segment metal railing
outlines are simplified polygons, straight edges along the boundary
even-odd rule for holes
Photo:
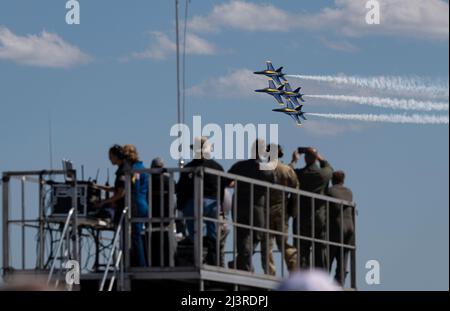
[[[343,226],[340,227],[339,237],[331,236],[330,210],[339,211],[340,224],[344,222],[344,210],[351,209],[352,218],[355,222],[355,204],[325,196],[211,169],[199,168],[149,169],[132,170],[125,173],[125,209],[119,226],[116,230],[112,249],[107,255],[107,268],[99,278],[99,289],[104,290],[113,263],[114,275],[110,278],[109,291],[117,278],[117,290],[127,290],[131,288],[130,281],[134,278],[152,278],[152,273],[174,273],[169,277],[183,279],[186,268],[218,273],[230,282],[242,278],[256,278],[255,287],[267,281],[276,282],[287,276],[288,268],[284,261],[287,244],[295,248],[296,268],[314,268],[318,251],[325,256],[322,268],[331,270],[330,253],[339,253],[340,271],[347,271],[343,258],[348,252],[350,256],[349,279],[347,288],[356,289],[356,242],[345,243]],[[3,266],[5,270],[22,262],[21,269],[25,268],[29,240],[23,232],[19,243],[11,241],[10,230],[12,225],[20,225],[21,229],[30,228],[37,231],[37,247],[36,266],[31,269],[45,270],[47,254],[45,244],[45,233],[48,220],[44,212],[46,188],[48,176],[64,175],[67,171],[35,171],[31,172],[3,172]],[[148,215],[137,217],[135,207],[133,177],[136,173],[149,175],[148,204],[150,208]],[[181,215],[185,210],[176,199],[176,181],[182,173],[192,175],[193,192],[191,197],[193,210],[192,215]],[[225,192],[217,191],[214,198],[204,196],[206,176],[215,180],[218,189],[227,187],[227,198],[232,194],[232,209],[227,213],[216,207],[213,213],[204,211],[211,202],[226,201]],[[131,258],[133,247],[133,226],[136,222],[144,224],[144,229],[140,233],[143,241],[147,265],[142,267],[133,266]],[[25,180],[38,183],[38,218],[27,219],[25,214]],[[17,196],[21,199],[20,217],[10,216],[14,203],[10,196],[10,178],[21,180],[21,186]],[[273,203],[270,196],[275,193],[281,194],[280,210],[282,229],[272,227],[270,223],[273,219]],[[251,241],[248,248],[249,268],[243,268],[236,259],[242,253],[241,236]],[[73,212],[72,223],[76,241],[72,245],[74,258],[81,258],[78,246],[78,217],[76,207]],[[270,249],[271,241],[277,237],[283,241],[279,250],[273,249],[275,276],[271,270]],[[215,239],[209,240],[203,238],[203,226],[214,224]],[[244,208],[240,202],[242,197],[247,197],[248,219],[242,220],[238,215]],[[187,237],[186,230],[175,230],[187,223],[193,224],[193,236]],[[13,246],[21,250],[21,260],[11,260],[11,250]],[[258,197],[263,197],[263,206],[254,207],[259,203],[253,200]],[[345,273],[340,273],[340,282],[344,284]],[[73,206],[77,205],[76,191],[74,191]],[[264,214],[262,224],[258,224],[262,210]],[[321,223],[316,220],[317,215],[325,218]],[[204,289],[204,282],[200,279],[200,289]],[[282,227],[286,222],[289,226],[287,231]],[[304,224],[309,225],[309,231],[305,232]],[[300,266],[303,259],[308,264]],[[316,229],[318,223],[322,230]],[[258,243],[253,243],[256,236]],[[291,216],[286,212],[292,210]],[[179,236],[185,234],[184,240]],[[245,187],[247,193],[242,192]],[[216,260],[209,260],[210,256]]]
[[[46,249],[45,233],[49,230],[54,231],[61,231],[58,229],[49,229],[46,211],[47,206],[46,197],[54,179],[60,177],[70,175],[72,179],[71,184],[73,190],[71,200],[73,211],[71,219],[72,235],[74,242],[70,245],[72,246],[71,255],[74,259],[79,260],[79,254],[78,231],[73,228],[78,228],[78,209],[74,208],[77,204],[76,177],[76,171],[72,170],[68,171],[64,170],[44,170],[40,171],[3,172],[2,176],[2,230],[3,258],[2,265],[4,270],[17,268],[17,263],[20,262],[20,269],[25,270],[30,268],[28,257],[34,257],[36,264],[31,268],[44,271],[51,260],[54,266],[56,255],[52,250],[49,255]],[[32,243],[26,236],[27,230],[31,230],[35,231],[36,241],[36,253],[27,252]],[[20,239],[17,241],[12,235],[12,230],[20,226]],[[18,247],[19,251],[20,260],[12,260],[11,255],[18,253],[13,251],[13,247]],[[37,194],[31,195],[28,190],[33,186],[37,186]],[[13,181],[20,181],[19,187],[14,187]],[[20,206],[20,210],[15,202],[15,198],[19,198]],[[33,200],[33,206],[26,201],[31,197]],[[60,235],[60,243],[64,239],[64,235]],[[64,218],[62,224],[68,219]]]
[[[127,173],[126,184],[126,202],[127,206],[133,206],[132,189],[132,175],[136,173],[159,177],[159,206],[153,206],[152,201],[154,197],[152,182],[149,182],[149,200],[150,212],[148,217],[138,217],[128,214],[125,224],[127,231],[125,247],[125,271],[130,271],[134,269],[138,271],[173,268],[179,266],[174,260],[182,250],[179,244],[176,248],[174,236],[175,222],[194,222],[194,237],[190,237],[193,243],[192,262],[193,267],[238,273],[244,272],[237,265],[239,231],[247,230],[246,234],[250,235],[251,242],[257,234],[265,236],[259,240],[260,244],[265,243],[265,247],[260,247],[256,250],[257,245],[252,243],[250,247],[251,261],[255,261],[254,254],[261,254],[265,261],[265,273],[258,273],[270,278],[275,276],[266,274],[269,268],[269,251],[270,240],[279,236],[283,240],[292,240],[293,244],[296,249],[297,263],[297,268],[314,268],[318,251],[323,252],[324,262],[320,268],[331,271],[330,253],[332,248],[339,248],[340,265],[340,271],[347,271],[343,258],[345,252],[350,252],[350,283],[347,288],[356,289],[356,248],[355,243],[348,244],[344,243],[344,229],[341,225],[339,238],[330,240],[330,208],[339,209],[340,222],[343,223],[344,208],[351,208],[352,217],[355,222],[355,203],[348,202],[323,195],[308,192],[211,169],[198,167],[200,168],[168,169],[164,170],[154,169],[133,170]],[[232,217],[228,218],[223,215],[220,208],[216,209],[215,215],[204,215],[204,175],[214,176],[217,181],[217,188],[220,189],[223,182],[231,184],[234,192],[233,199]],[[192,196],[194,204],[194,216],[175,216],[175,177],[176,173],[192,174],[194,189]],[[282,224],[287,216],[287,196],[296,197],[294,211],[297,216],[291,220],[291,225],[297,224],[297,232],[272,229],[270,225],[271,211],[270,194],[274,191],[282,192],[281,212]],[[131,238],[130,229],[132,223],[145,223],[147,239],[147,259],[151,265],[143,270],[130,265]],[[205,262],[205,254],[203,234],[196,234],[203,231],[204,223],[215,223],[216,237],[215,242],[216,261],[213,265]],[[254,222],[255,215],[255,209],[253,200],[255,187],[265,188],[264,226],[256,226]],[[249,209],[250,218],[248,222],[238,221],[238,200],[240,195],[249,197]],[[301,215],[307,207],[310,211],[311,234],[301,234]],[[285,256],[285,243],[281,243],[281,247],[278,251],[282,259],[275,262],[276,270],[280,271],[279,277],[283,278],[287,276],[284,260]],[[151,235],[159,232],[159,250],[154,249],[160,257],[158,266],[152,265],[152,242]],[[324,236],[316,236],[316,216],[318,208],[326,212],[325,220],[322,224]],[[301,267],[300,262],[303,255],[299,252],[303,244],[307,244],[310,251],[309,265]],[[221,247],[222,235],[228,234],[221,229],[225,226],[230,226],[232,233],[228,235],[227,245],[225,250]],[[238,194],[239,188],[238,183],[247,183],[250,187],[250,193]],[[227,267],[219,259],[223,255],[232,257],[231,266]],[[311,203],[309,207],[300,206],[304,198],[309,199]],[[223,193],[217,190],[216,201],[221,202]],[[341,273],[339,282],[344,285],[345,273]],[[158,218],[152,215],[155,208],[160,209]],[[253,263],[248,271],[252,275],[258,272],[253,271]],[[164,238],[164,231],[169,233],[168,242]],[[166,216],[161,218],[167,205]],[[166,252],[164,243],[169,244]],[[153,228],[155,224],[159,224],[159,228]],[[164,184],[163,178],[169,179]],[[169,200],[166,207],[164,200]],[[162,186],[168,184],[167,190]]]

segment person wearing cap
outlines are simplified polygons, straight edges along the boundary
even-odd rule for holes
[[[233,221],[247,226],[251,224],[251,214],[253,211],[253,227],[266,228],[265,222],[266,208],[266,188],[261,186],[253,185],[253,202],[250,197],[251,187],[249,183],[238,181],[237,182],[231,181],[228,186],[235,185],[237,189],[236,200],[237,204],[233,207],[232,212],[237,211],[233,216]],[[230,168],[229,173],[255,179],[272,183],[274,182],[274,174],[273,170],[262,170],[260,165],[262,162],[262,154],[267,151],[265,141],[261,139],[257,139],[252,146],[252,152],[251,159],[239,161]],[[235,267],[238,269],[248,271],[254,271],[252,260],[252,256],[262,239],[262,231],[253,230],[253,240],[251,230],[238,226],[236,230],[236,236],[237,250],[236,258],[227,264],[231,268]]]
[[[299,159],[301,154],[304,154],[305,166],[300,169],[294,169],[300,184],[300,189],[306,191],[322,195],[326,194],[329,182],[332,178],[333,168],[315,148],[308,148],[300,148],[294,151],[290,165],[293,169]],[[311,238],[313,215],[311,210],[314,202],[314,238],[326,240],[326,205],[324,201],[315,199],[313,202],[310,197],[301,196],[300,203],[300,233],[297,227],[297,212],[295,207],[293,214],[294,214],[293,227],[294,234],[298,234]],[[310,263],[311,241],[294,239],[295,245],[300,244],[300,267],[305,269],[310,267]],[[314,266],[323,269],[328,269],[327,262],[326,245],[316,241],[314,251]],[[316,165],[318,161],[320,166]]]
[[[274,237],[280,253],[284,246],[284,257],[288,270],[291,272],[297,269],[297,251],[295,247],[288,243],[288,236],[274,235],[270,234],[267,242],[265,233],[262,237],[261,248],[262,266],[265,273],[272,275],[276,275],[276,268],[272,251],[273,239]],[[271,189],[270,194],[269,227],[272,230],[287,234],[288,232],[290,213],[289,206],[296,206],[297,196],[278,190]],[[267,149],[268,152],[275,149],[278,154],[278,160],[274,172],[275,183],[287,187],[298,189],[299,183],[293,168],[283,163],[281,159],[284,155],[282,147],[276,144],[271,144]],[[269,265],[266,267],[267,259]],[[268,257],[266,260],[266,253]]]
[[[218,194],[221,200],[223,200],[224,194],[225,182],[218,184],[218,180],[216,176],[205,173],[203,177],[203,216],[217,219],[218,215],[218,209],[222,202],[217,202]],[[192,217],[195,215],[194,208],[194,172],[186,172],[180,174],[180,178],[176,186],[177,198],[177,208],[181,209],[185,217]],[[211,146],[206,137],[196,137],[194,145],[190,145],[194,153],[194,159],[187,164],[184,168],[197,168],[199,167],[208,168],[220,171],[224,171],[222,166],[214,160],[210,159],[211,155]],[[205,234],[204,244],[207,249],[206,264],[217,265],[219,259],[216,254],[217,226],[215,222],[209,221],[205,221],[206,235]],[[192,242],[195,241],[195,224],[194,220],[187,220],[186,223],[189,238]]]

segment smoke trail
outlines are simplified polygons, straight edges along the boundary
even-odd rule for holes
[[[351,120],[371,122],[386,122],[390,123],[411,124],[449,124],[449,116],[426,115],[422,115],[416,114],[408,116],[407,115],[391,114],[378,115],[370,114],[334,114],[312,113],[308,113],[308,115],[313,116],[341,120]]]
[[[448,82],[445,84],[444,82],[421,77],[382,76],[368,77],[337,75],[332,76],[330,75],[285,75],[288,77],[317,81],[334,83],[339,84],[348,84],[368,88],[389,90],[396,91],[405,91],[434,96],[442,96],[449,97],[449,89]]]
[[[348,102],[378,107],[395,109],[406,110],[431,111],[448,111],[450,106],[446,103],[442,103],[427,101],[420,101],[412,99],[381,98],[377,97],[352,96],[340,95],[304,95],[305,97],[318,98],[329,100],[345,101]]]

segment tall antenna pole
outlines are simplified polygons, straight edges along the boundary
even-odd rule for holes
[[[186,88],[186,55],[187,29],[188,9],[190,0],[185,0],[185,9],[183,37],[182,67],[182,105],[181,103],[182,110],[181,115],[182,123],[185,123],[185,112],[186,96],[185,92]]]
[[[49,113],[49,124],[48,122],[49,130],[48,135],[49,141],[49,159],[50,169],[53,170],[53,145],[52,128],[52,122],[51,113]]]
[[[179,0],[175,0],[176,20],[176,59],[177,81],[177,122],[180,126],[181,122],[181,103],[180,98],[181,100],[180,91],[180,58],[179,35]],[[178,162],[179,167],[183,167],[184,163],[184,161],[182,158],[182,152],[180,149],[179,158],[179,164]],[[179,126],[178,136],[179,140],[181,136],[180,128]]]

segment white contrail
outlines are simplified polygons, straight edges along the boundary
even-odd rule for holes
[[[404,91],[413,92],[419,94],[435,96],[442,96],[449,97],[449,86],[443,82],[426,78],[420,77],[383,76],[366,77],[339,75],[285,75],[288,77],[317,81],[334,83],[339,84],[347,84],[370,88],[398,91]]]
[[[350,120],[372,122],[386,122],[390,123],[413,124],[449,124],[449,116],[429,115],[422,115],[416,114],[412,115],[386,114],[377,115],[371,114],[334,114],[312,113],[308,113],[308,115],[313,116],[327,118],[331,119],[346,120]]]
[[[304,97],[318,98],[323,99],[329,100],[344,101],[364,105],[368,105],[378,107],[395,109],[406,110],[431,111],[448,111],[449,107],[448,103],[427,101],[420,101],[413,99],[382,98],[378,97],[355,96],[339,95],[304,95]]]

